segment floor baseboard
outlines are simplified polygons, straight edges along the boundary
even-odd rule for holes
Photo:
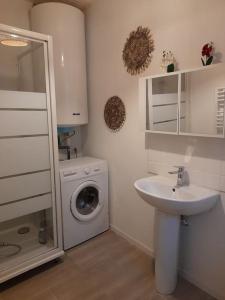
[[[154,253],[152,249],[148,247],[139,241],[135,239],[129,235],[120,230],[119,228],[113,225],[110,225],[111,230],[115,232],[117,234],[125,239],[138,248],[144,252],[148,255],[152,257],[154,257]]]

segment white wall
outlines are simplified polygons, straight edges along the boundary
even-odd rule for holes
[[[149,139],[145,139],[144,133],[139,131],[138,124],[138,76],[133,77],[128,74],[123,66],[122,51],[125,41],[131,30],[140,25],[151,28],[155,42],[155,49],[152,63],[144,75],[159,73],[161,56],[164,49],[172,50],[179,64],[179,69],[186,69],[201,66],[200,55],[202,46],[205,42],[214,41],[217,51],[225,53],[224,33],[225,19],[225,1],[221,0],[212,1],[208,0],[169,0],[95,0],[87,12],[87,32],[89,87],[89,109],[90,115],[89,124],[86,134],[85,150],[87,154],[107,159],[109,164],[110,176],[111,224],[125,234],[136,240],[150,250],[153,249],[153,224],[154,210],[138,197],[133,187],[135,179],[146,176],[148,171],[165,174],[176,164],[187,164],[192,182],[225,191],[225,141],[214,139],[194,138],[159,135],[151,135]],[[190,219],[190,226],[183,231],[182,242],[182,261],[181,266],[187,277],[220,299],[225,299],[225,201],[223,193],[223,199],[212,212]],[[117,133],[110,132],[105,126],[103,116],[104,106],[108,98],[116,94],[121,97],[126,105],[127,117],[124,127]]]
[[[29,21],[29,17],[28,13],[30,9],[32,6],[32,2],[29,0],[0,0],[0,23],[25,29],[29,29],[30,28]]]

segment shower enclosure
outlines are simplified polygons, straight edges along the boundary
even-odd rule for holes
[[[0,283],[39,265],[63,255],[61,231],[61,211],[59,187],[57,137],[56,128],[55,100],[52,49],[52,37],[0,24]]]

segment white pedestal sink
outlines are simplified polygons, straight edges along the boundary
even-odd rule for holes
[[[154,176],[137,180],[134,185],[140,197],[151,205],[156,208],[156,243],[155,247],[156,253],[156,261],[155,265],[156,277],[156,287],[159,292],[163,294],[170,294],[175,290],[177,282],[178,259],[179,253],[179,242],[180,220],[180,216],[184,215],[188,216],[202,213],[211,209],[216,203],[220,196],[218,192],[193,185],[190,185],[177,188],[174,181],[162,176]]]

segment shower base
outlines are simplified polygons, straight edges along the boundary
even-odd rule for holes
[[[38,240],[38,229],[33,223],[27,223],[22,225],[5,230],[0,232],[0,243],[3,242],[11,244],[16,244],[21,247],[21,251],[15,255],[8,257],[3,257],[5,256],[0,257],[0,271],[4,271],[14,266],[24,262],[36,256],[38,256],[51,250],[54,249],[54,244],[52,239],[49,239],[47,244],[40,244]],[[22,227],[30,227],[30,232],[23,234],[19,234],[18,229]],[[0,253],[1,254],[6,251],[2,249]]]

